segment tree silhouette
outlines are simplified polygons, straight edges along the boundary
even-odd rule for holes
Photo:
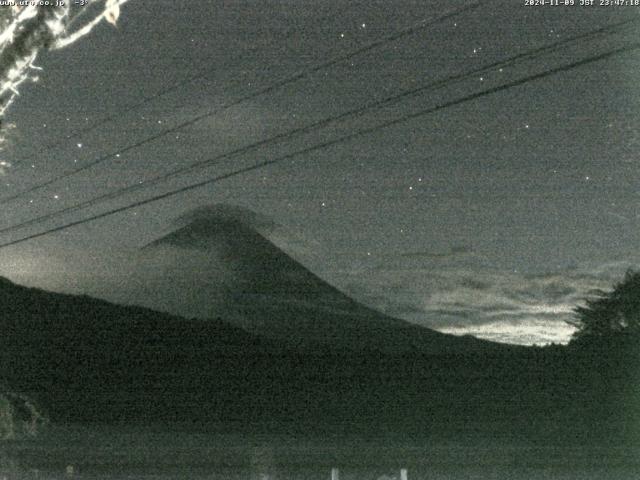
[[[595,291],[596,297],[586,301],[586,305],[575,308],[576,320],[569,322],[577,328],[571,343],[597,343],[608,344],[613,342],[617,343],[636,342],[640,339],[640,271],[628,270],[625,275],[623,280],[614,286],[611,292]]]

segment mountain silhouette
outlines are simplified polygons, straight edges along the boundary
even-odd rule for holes
[[[310,348],[291,348],[291,343],[259,337],[218,319],[187,319],[140,307],[122,306],[82,295],[59,294],[21,286],[0,277],[0,383],[31,398],[52,421],[106,422],[121,421],[151,422],[166,421],[261,422],[302,420],[330,422],[353,421],[380,417],[383,407],[398,403],[388,414],[412,411],[419,395],[425,408],[432,401],[443,405],[442,395],[448,394],[453,371],[466,361],[467,356],[424,356],[391,355],[377,350],[337,350],[305,343]],[[440,400],[433,389],[419,384],[440,385]]]
[[[147,421],[168,418],[173,419],[250,417],[257,401],[269,406],[271,401],[258,394],[262,388],[261,381],[269,382],[277,368],[272,360],[289,354],[279,344],[255,336],[218,319],[203,320],[182,318],[139,307],[121,306],[82,295],[59,294],[17,285],[6,279],[0,279],[0,383],[33,398],[53,420],[110,421],[126,418]]]
[[[453,354],[357,349],[332,349],[322,343],[315,347],[309,341],[294,348],[290,342],[259,337],[218,319],[187,319],[140,307],[122,306],[82,295],[65,295],[20,286],[0,277],[0,398],[8,392],[20,392],[20,397],[12,396],[11,408],[21,409],[33,405],[53,422],[168,424],[175,421],[195,426],[223,425],[226,430],[272,433],[276,430],[327,431],[392,429],[441,435],[457,435],[466,428],[487,428],[487,434],[532,435],[546,440],[557,440],[561,432],[565,439],[610,438],[617,432],[640,439],[638,431],[623,428],[630,418],[638,418],[637,403],[627,401],[637,394],[637,360],[611,354],[601,357],[567,348],[471,349],[463,353],[456,349]],[[30,428],[38,422],[29,408],[16,417]],[[377,337],[369,329],[368,344],[376,346]],[[467,339],[444,338],[463,346]],[[434,343],[443,337],[427,332]],[[385,338],[395,332],[382,329]],[[8,411],[7,401],[0,409]]]
[[[181,227],[143,247],[146,257],[172,259],[163,275],[171,279],[175,294],[182,288],[184,298],[200,297],[194,301],[203,307],[198,316],[222,316],[225,320],[254,334],[283,341],[292,346],[304,348],[313,345],[323,344],[330,348],[355,350],[364,349],[394,353],[410,351],[426,352],[431,354],[464,352],[502,348],[497,345],[471,338],[447,335],[391,317],[360,304],[320,278],[271,242],[263,232],[272,228],[274,224],[267,219],[241,207],[219,205],[200,209],[184,217]],[[192,261],[198,257],[197,265]]]

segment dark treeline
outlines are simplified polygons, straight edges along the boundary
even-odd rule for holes
[[[187,320],[136,307],[123,307],[82,296],[59,295],[5,283],[0,290],[2,335],[0,342],[0,381],[35,399],[55,422],[133,422],[148,423],[186,422],[192,426],[227,425],[235,429],[275,429],[392,431],[416,434],[455,435],[480,429],[493,435],[566,442],[601,441],[604,434],[612,441],[639,439],[640,411],[640,358],[635,344],[574,342],[567,347],[505,349],[489,354],[432,355],[416,353],[394,355],[371,351],[334,351],[327,344],[303,351],[292,349],[275,340],[263,339],[220,321]]]

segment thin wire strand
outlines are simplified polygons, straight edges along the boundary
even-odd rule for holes
[[[0,234],[6,233],[44,222],[61,215],[93,206],[138,190],[152,186],[178,176],[195,170],[212,166],[255,149],[321,128],[349,117],[357,117],[371,110],[397,102],[408,97],[447,86],[495,69],[509,65],[513,65],[524,59],[536,58],[543,54],[554,51],[566,44],[604,33],[613,31],[622,26],[627,26],[631,21],[625,21],[581,34],[532,50],[514,55],[506,59],[460,74],[455,74],[428,84],[396,94],[349,111],[274,136],[214,157],[209,159],[193,163],[173,170],[145,181],[130,185],[54,212],[39,216],[16,225],[0,228]],[[639,17],[632,22],[640,21]]]
[[[416,118],[512,88],[553,75],[640,49],[640,43],[636,43],[629,46],[612,50],[539,73],[535,74],[501,85],[446,102],[434,107],[400,117],[377,126],[364,129],[354,133],[282,156],[272,160],[268,160],[223,174],[167,192],[82,219],[74,221],[17,239],[0,244],[0,248],[4,248],[67,229],[79,225],[114,215],[121,212],[149,204],[234,177],[291,159],[295,157],[333,146],[377,131],[392,126],[397,125]]]
[[[337,64],[361,54],[415,33],[427,27],[455,17],[479,7],[482,2],[476,1],[468,5],[459,8],[442,15],[431,21],[424,20],[413,26],[368,44],[350,53],[339,56],[292,75],[250,94],[241,97],[235,100],[196,116],[175,126],[122,148],[103,155],[78,168],[34,186],[30,187],[15,194],[0,199],[0,204],[4,204],[44,188],[56,182],[70,177],[113,159],[120,155],[190,126],[239,104],[272,92],[282,87],[295,82],[311,74]]]
[[[169,94],[194,82],[201,79],[205,79],[208,75],[212,73],[212,68],[204,68],[190,76],[186,77],[163,88],[152,95],[145,97],[138,102],[129,105],[117,112],[107,116],[87,127],[77,129],[63,136],[62,138],[47,144],[37,150],[35,154],[40,154],[60,146],[72,139],[81,137],[120,118],[125,115]],[[267,45],[254,45],[239,54],[244,55],[254,53]],[[23,162],[32,158],[26,156],[16,160],[19,162]],[[0,199],[0,203],[11,199],[9,196],[3,199]],[[322,20],[333,17],[335,15],[325,15]],[[22,195],[22,193],[17,193],[16,197]],[[30,192],[24,191],[25,194]]]

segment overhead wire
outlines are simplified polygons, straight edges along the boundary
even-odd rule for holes
[[[201,79],[205,79],[212,71],[211,67],[199,69],[194,75],[187,76],[160,89],[152,95],[145,96],[137,102],[132,103],[112,114],[106,116],[96,122],[85,128],[79,128],[63,136],[58,140],[46,144],[42,147],[38,149],[37,153],[42,153],[58,147],[69,141],[71,139],[78,138],[100,128],[121,118],[125,115],[170,94],[175,91]],[[254,45],[240,53],[246,55],[258,51],[266,45]],[[25,156],[14,161],[14,163],[32,158],[32,156]],[[7,201],[11,201],[11,197],[0,198],[0,202]],[[321,20],[332,17],[336,15],[326,15]],[[22,193],[17,193],[15,198],[22,195]],[[81,13],[87,11],[87,9],[82,9]],[[32,190],[23,192],[28,194]],[[291,30],[290,34],[295,30]]]
[[[5,204],[28,194],[42,189],[54,183],[80,173],[135,149],[195,124],[206,118],[211,117],[240,104],[272,92],[278,89],[295,82],[311,74],[335,65],[384,45],[413,34],[427,27],[461,15],[493,0],[487,0],[483,2],[477,0],[462,7],[454,9],[431,20],[424,20],[398,32],[383,37],[346,54],[337,56],[326,61],[295,73],[254,92],[243,96],[207,111],[153,135],[147,137],[127,146],[110,152],[66,173],[60,175],[11,195],[0,198],[0,204]]]
[[[590,37],[609,32],[614,32],[621,27],[625,27],[640,20],[640,16],[632,20],[628,20],[583,33],[503,59],[462,73],[454,74],[418,87],[406,90],[399,93],[369,103],[357,108],[296,128],[213,157],[183,166],[144,181],[129,185],[62,209],[27,220],[16,225],[11,225],[0,229],[0,234],[7,233],[50,220],[61,215],[93,206],[160,183],[195,170],[209,167],[259,148],[319,129],[347,118],[360,116],[371,110],[395,103],[408,97],[450,85],[502,67],[513,65],[520,61],[537,57],[554,51],[570,43]]]
[[[525,77],[439,104],[439,105],[408,114],[373,127],[369,127],[332,140],[296,151],[271,160],[267,160],[191,184],[160,194],[81,219],[73,221],[16,239],[0,243],[0,248],[4,248],[100,219],[149,204],[228,179],[270,166],[299,156],[304,155],[364,136],[382,129],[393,126],[442,110],[490,95],[563,72],[630,52],[640,50],[640,43],[634,43],[627,46],[618,48],[577,60],[573,62]]]

